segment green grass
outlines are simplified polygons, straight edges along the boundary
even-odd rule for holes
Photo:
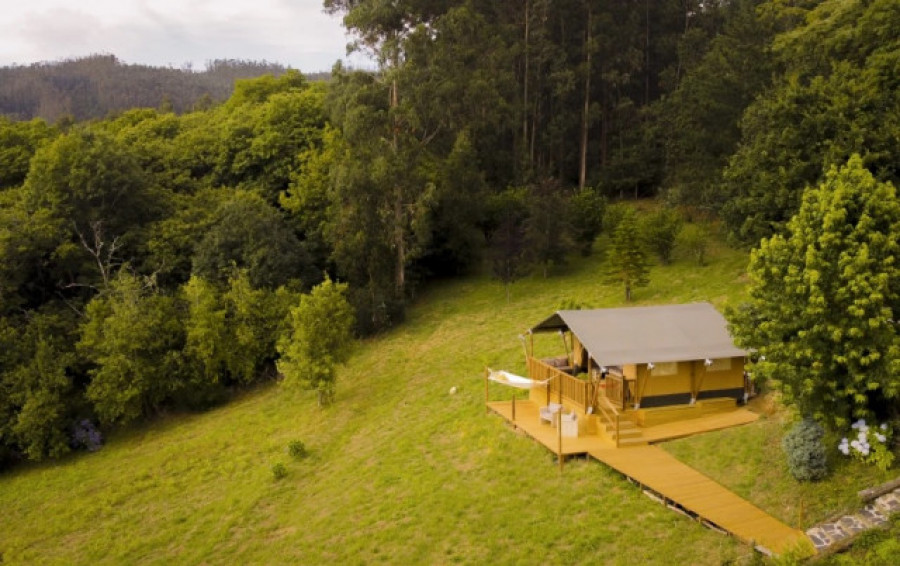
[[[320,411],[312,394],[273,386],[248,392],[227,406],[200,415],[171,415],[143,427],[115,434],[100,452],[73,456],[60,463],[26,466],[0,477],[0,553],[3,563],[95,564],[376,563],[505,563],[716,564],[749,556],[750,550],[654,503],[612,471],[593,461],[571,461],[561,476],[550,453],[483,410],[483,366],[525,370],[518,335],[569,299],[595,307],[621,305],[622,289],[603,284],[601,258],[577,259],[553,278],[529,278],[514,285],[509,303],[501,285],[482,277],[433,285],[420,296],[406,323],[385,335],[365,341],[341,373],[335,405]],[[706,268],[682,260],[653,270],[650,286],[636,291],[637,304],[708,300],[720,307],[744,293],[745,254],[716,245]],[[699,468],[723,475],[722,482],[789,522],[796,522],[767,484],[755,484],[760,466],[780,466],[777,449],[761,441],[774,433],[771,420],[723,434],[747,434],[745,446],[716,435],[695,442],[719,442],[709,460],[690,461],[693,438],[673,449]],[[781,470],[772,480],[781,494],[797,487]],[[290,458],[288,445],[301,439],[310,453],[303,459]],[[833,495],[827,489],[815,513],[825,513]],[[277,481],[271,469],[282,462],[287,476]],[[811,509],[819,487],[804,488]],[[758,452],[764,454],[751,467],[741,463]]]

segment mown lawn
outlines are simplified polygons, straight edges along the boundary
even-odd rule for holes
[[[314,396],[275,385],[246,393],[225,407],[195,415],[172,415],[112,437],[100,452],[71,457],[60,463],[24,467],[0,477],[0,551],[3,563],[111,564],[368,563],[527,563],[716,564],[750,558],[748,548],[657,505],[615,473],[592,461],[572,461],[561,476],[550,453],[484,411],[482,372],[486,365],[523,372],[524,363],[517,335],[568,300],[595,307],[621,305],[622,290],[604,283],[601,256],[576,260],[551,278],[532,278],[514,284],[509,303],[502,285],[481,277],[433,285],[419,297],[406,322],[387,334],[363,342],[341,374],[335,406],[318,410]],[[845,500],[844,480],[871,471],[843,466],[829,483],[798,487],[785,475],[774,440],[781,423],[769,418],[761,423],[673,445],[676,454],[787,522],[798,525],[794,504],[802,499],[807,507],[804,524]],[[683,260],[653,270],[651,286],[637,291],[638,304],[708,300],[720,307],[743,294],[746,255],[717,245],[705,268]],[[287,444],[296,438],[307,444],[311,456],[296,462],[287,453]],[[280,461],[287,466],[288,476],[276,481],[270,468]]]

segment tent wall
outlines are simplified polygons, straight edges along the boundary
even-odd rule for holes
[[[698,393],[697,398],[701,400],[719,397],[729,397],[741,401],[744,394],[744,367],[745,361],[743,357],[735,357],[730,359],[730,367],[726,369],[718,369],[718,363],[708,369],[698,361],[698,372],[703,372],[703,378]]]
[[[723,364],[719,361],[708,368],[702,360],[677,363],[677,372],[669,375],[655,375],[644,363],[637,366],[637,386],[634,399],[639,402],[642,408],[658,407],[690,403],[692,399],[708,399],[722,397],[741,399],[744,391],[743,366],[743,357],[730,358],[730,363]]]

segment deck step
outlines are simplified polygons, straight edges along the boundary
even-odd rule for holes
[[[639,430],[639,427],[633,422],[629,420],[622,420],[619,424],[619,430]],[[616,428],[614,423],[603,422],[607,431],[612,431]]]
[[[639,446],[643,446],[648,444],[647,440],[640,436],[641,437],[623,438],[618,439],[617,445],[618,447]]]
[[[618,436],[620,439],[642,437],[643,435],[642,431],[638,429],[631,429],[627,430],[620,430],[617,436],[616,431],[609,431],[608,433],[614,440]]]

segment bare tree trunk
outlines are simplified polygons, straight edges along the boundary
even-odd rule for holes
[[[84,235],[74,223],[74,230],[78,236],[83,248],[93,257],[98,267],[99,272],[103,281],[104,287],[108,287],[113,268],[120,263],[116,259],[115,254],[121,247],[118,237],[114,237],[111,242],[104,242],[103,226],[103,222],[98,220],[90,223],[90,227],[93,238],[93,243],[89,243]]]
[[[528,126],[529,104],[529,83],[530,61],[530,19],[529,0],[525,0],[525,26],[524,49],[524,89],[522,113],[523,123],[522,152],[524,157],[528,147]]]
[[[396,279],[395,283],[398,294],[400,298],[404,298],[405,286],[405,265],[406,257],[403,214],[402,191],[398,188],[394,206],[395,226],[395,245],[397,254],[396,261]]]
[[[396,249],[396,264],[395,283],[397,295],[402,299],[405,291],[405,265],[406,257],[404,227],[405,228],[403,198],[403,189],[402,184],[395,184],[394,215],[394,245]],[[398,119],[395,114],[392,123],[392,149],[395,159],[399,152],[399,126]],[[398,83],[394,77],[391,84],[390,93],[390,108],[395,112],[399,105]]]
[[[645,96],[644,105],[648,107],[650,99],[650,56],[650,15],[649,0],[645,0]]]
[[[588,5],[587,12],[587,23],[585,35],[585,74],[584,95],[580,155],[579,178],[579,189],[584,189],[586,182],[587,152],[589,123],[591,68],[591,48],[590,44],[591,34],[591,12],[590,5]]]
[[[691,6],[691,2],[688,0],[684,1],[684,30],[683,35],[686,34],[689,29],[690,25],[690,16],[692,11]],[[675,77],[675,81],[676,85],[680,82],[681,68],[681,58],[678,56],[677,61]]]
[[[601,114],[600,149],[600,163],[601,167],[605,166],[608,162],[608,144],[609,116],[607,94],[607,90],[601,82]]]

